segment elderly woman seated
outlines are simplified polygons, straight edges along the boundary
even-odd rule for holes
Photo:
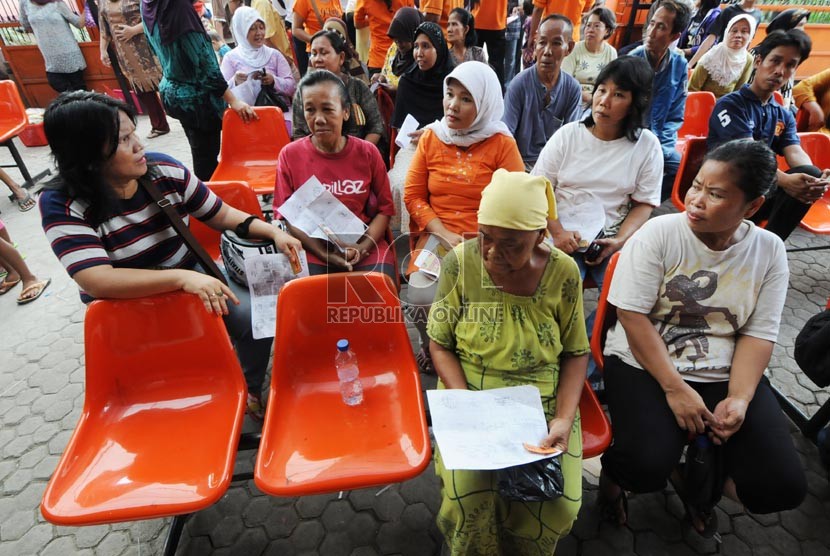
[[[784,243],[776,235],[757,227],[748,219],[761,207],[776,178],[776,158],[765,144],[747,139],[728,142],[709,153],[685,198],[686,213],[659,216],[646,223],[623,247],[607,301],[617,308],[618,324],[609,331],[604,351],[606,394],[614,430],[614,442],[603,456],[600,492],[610,518],[622,525],[627,519],[626,491],[649,492],[663,489],[670,475],[695,529],[706,537],[717,532],[717,515],[712,509],[723,493],[740,502],[752,513],[771,513],[798,507],[806,493],[806,477],[787,424],[764,373],[771,357],[788,288],[788,267]],[[690,435],[699,435],[690,448],[710,455],[697,458],[688,453],[685,466],[677,466]],[[691,472],[708,459],[712,464],[705,473]]]
[[[499,554],[522,555],[553,554],[558,540],[568,533],[581,505],[581,427],[577,412],[586,372],[588,346],[578,268],[572,258],[544,242],[548,217],[555,217],[555,205],[550,184],[546,178],[497,170],[482,195],[478,216],[478,237],[461,243],[444,259],[428,326],[432,356],[440,380],[439,387],[480,390],[528,384],[539,388],[550,431],[540,445],[562,449],[561,463],[564,479],[564,496],[548,502],[515,502],[503,498],[495,491],[495,471],[446,470],[436,450],[436,472],[442,480],[442,501],[437,522],[453,554]],[[480,318],[478,313],[492,308],[498,311],[498,317]]]
[[[317,70],[310,73],[301,81],[295,102],[305,116],[305,124],[310,131],[310,135],[289,144],[280,152],[274,200],[275,215],[283,203],[313,175],[337,198],[369,227],[356,243],[337,246],[328,241],[311,237],[289,223],[290,232],[300,240],[308,253],[310,274],[319,274],[335,271],[374,270],[385,273],[395,280],[397,276],[396,263],[386,238],[390,218],[395,213],[384,163],[376,147],[363,139],[343,134],[344,123],[352,117],[350,96],[340,77],[327,70]]]

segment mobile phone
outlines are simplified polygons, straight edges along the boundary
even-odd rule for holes
[[[604,230],[601,230],[592,242],[587,248],[583,256],[584,261],[591,263],[597,260],[602,250],[603,246],[596,243],[596,239],[602,239],[605,237]]]

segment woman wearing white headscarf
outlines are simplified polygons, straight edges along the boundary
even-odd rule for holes
[[[449,250],[463,241],[463,236],[478,233],[476,216],[483,188],[487,186],[495,169],[501,168],[522,173],[524,166],[517,145],[506,125],[501,120],[504,109],[501,86],[493,69],[481,62],[471,61],[458,66],[444,79],[443,118],[427,126],[419,141],[406,178],[403,199],[409,215],[410,244],[420,250],[433,236],[444,250]],[[423,369],[428,371],[432,368],[427,349],[426,316],[435,294],[435,277],[414,266],[416,256],[414,252],[409,272],[408,300],[413,306],[413,319],[421,335],[422,349],[417,358]]]
[[[265,45],[265,22],[257,11],[248,7],[240,7],[235,12],[231,24],[231,29],[238,45],[222,59],[221,70],[223,75],[228,81],[228,86],[249,103],[253,105],[262,86],[275,88],[289,105],[296,88],[296,83],[290,66],[283,55],[277,50]],[[249,86],[247,84],[250,75],[252,82]]]
[[[718,98],[736,90],[749,81],[752,70],[753,58],[748,51],[748,47],[755,32],[757,22],[750,14],[741,14],[734,17],[728,22],[724,36],[724,40],[705,54],[695,68],[689,81],[689,91],[710,91]]]

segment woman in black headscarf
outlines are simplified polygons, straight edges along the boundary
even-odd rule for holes
[[[443,80],[454,67],[442,30],[438,24],[427,22],[417,27],[414,37],[413,56],[415,62],[400,78],[392,120],[392,127],[400,128],[407,115],[411,114],[418,122],[420,128],[441,119],[443,115]]]
[[[414,7],[403,7],[396,12],[388,28],[387,36],[395,42],[389,47],[383,67],[379,73],[372,77],[372,81],[380,83],[387,91],[397,91],[400,77],[414,64],[413,47],[413,38],[418,27],[423,21],[423,15]]]
[[[257,118],[251,107],[234,96],[220,70],[209,38],[190,0],[143,0],[141,12],[146,36],[162,67],[163,75],[159,88],[165,110],[170,116],[179,120],[184,130],[191,149],[194,172],[201,181],[209,180],[216,168],[220,145],[222,118],[227,104],[245,121]]]

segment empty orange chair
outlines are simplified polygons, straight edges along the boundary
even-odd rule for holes
[[[230,108],[224,113],[219,163],[210,181],[246,181],[258,195],[273,194],[276,181],[278,156],[284,146],[290,142],[283,113],[278,107],[255,107],[259,120],[246,123]]]
[[[612,431],[609,421],[589,383],[586,381],[583,388],[579,406],[582,432],[583,454],[584,459],[595,457],[602,454],[610,445],[612,438]]]
[[[266,493],[279,496],[294,496],[354,489],[402,481],[420,474],[430,462],[431,453],[418,368],[413,355],[400,304],[391,280],[383,274],[354,272],[313,276],[289,281],[281,291],[278,301],[274,359],[269,399],[254,475],[257,487]],[[348,407],[342,400],[335,366],[336,342],[342,338],[348,339],[357,357],[364,391],[362,404]]]
[[[20,134],[28,124],[28,120],[24,106],[15,83],[10,80],[0,81],[0,144],[8,148],[16,164],[4,167],[16,167],[20,170],[27,187],[31,187],[33,183],[31,176],[12,139]]]
[[[699,171],[707,150],[706,137],[692,137],[687,140],[685,147],[674,183],[671,196],[672,201],[676,208],[681,211],[685,210],[685,196],[693,181]]]
[[[708,136],[708,122],[716,102],[716,98],[713,93],[706,91],[694,91],[688,93],[685,106],[683,123],[681,127],[678,131],[677,150],[682,154],[688,140],[693,137],[704,137]]]
[[[233,181],[235,182],[207,182],[206,185],[227,204],[239,210],[264,219],[262,208],[254,192],[246,182]],[[212,228],[195,218],[190,216],[189,226],[195,238],[213,260],[220,260],[220,242],[221,232]]]
[[[180,292],[129,300],[97,300],[89,306],[85,318],[86,393],[81,418],[46,488],[41,505],[42,514],[51,523],[73,526],[155,518],[193,512],[213,504],[224,494],[231,480],[246,400],[246,387],[243,375],[221,318],[208,314],[197,296]]]

